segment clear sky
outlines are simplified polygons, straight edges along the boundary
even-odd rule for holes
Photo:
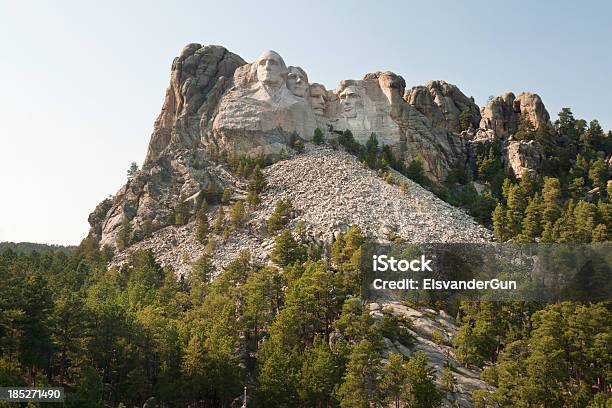
[[[612,127],[612,4],[608,1],[362,1],[179,1],[0,1],[0,241],[28,241],[76,245],[88,232],[87,216],[102,199],[114,193],[123,185],[130,161],[142,162],[154,121],[160,109],[168,82],[171,62],[186,43],[221,44],[250,62],[264,49],[278,50],[288,64],[303,66],[312,80],[333,89],[341,79],[360,79],[367,71],[390,70],[404,76],[408,87],[439,78],[457,85],[481,106],[489,95],[528,90],[540,94],[553,119],[563,106],[571,107],[576,117],[599,119],[606,131]]]

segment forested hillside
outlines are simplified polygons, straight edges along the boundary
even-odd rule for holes
[[[410,357],[388,352],[389,340],[410,348],[414,341],[411,321],[386,313],[377,321],[360,295],[363,274],[360,265],[362,247],[370,238],[356,225],[337,235],[330,247],[304,240],[301,223],[288,230],[294,211],[291,201],[279,200],[265,227],[274,238],[268,265],[254,260],[248,252],[235,253],[225,268],[214,268],[214,245],[242,232],[268,186],[258,163],[241,158],[224,163],[228,170],[248,177],[246,200],[235,200],[227,214],[220,205],[213,220],[208,218],[209,204],[229,203],[229,191],[202,192],[193,220],[181,201],[168,221],[179,226],[194,221],[193,237],[206,248],[194,259],[191,274],[179,274],[157,262],[151,250],[132,250],[123,265],[107,268],[114,255],[109,247],[100,248],[95,237],[89,236],[69,255],[61,250],[21,253],[9,248],[0,253],[0,385],[65,386],[68,407],[129,407],[155,403],[169,407],[239,407],[245,386],[250,407],[427,407],[453,406],[458,367],[449,365],[438,379],[424,353],[413,353]],[[499,152],[494,144],[483,146],[475,169],[456,169],[443,185],[426,182],[418,160],[403,168],[374,143],[362,147],[345,131],[330,141],[314,140],[351,151],[393,185],[392,167],[420,182],[450,203],[464,207],[492,229],[498,242],[608,242],[612,231],[609,175],[610,133],[605,134],[595,120],[587,124],[564,109],[555,124],[533,131],[526,119],[519,128],[519,138],[538,140],[547,149],[543,173],[514,180],[499,163]],[[466,368],[483,368],[482,378],[493,387],[473,392],[474,407],[609,407],[612,400],[612,303],[566,302],[543,304],[519,301],[502,303],[484,302],[428,302],[410,306],[448,311],[462,324],[452,341],[454,355]],[[117,237],[120,250],[134,245],[126,222]],[[474,188],[475,182],[486,186],[480,194]],[[439,333],[432,342],[444,342]]]

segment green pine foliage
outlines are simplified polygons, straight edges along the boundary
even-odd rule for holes
[[[210,227],[207,213],[206,206],[200,208],[196,214],[195,237],[196,240],[204,245],[207,241],[209,232],[210,232]]]
[[[139,170],[138,166],[136,162],[132,162],[127,172],[127,176],[128,182],[133,180],[136,175],[137,175]]]
[[[460,114],[460,119],[459,117],[460,125],[460,129],[463,131],[468,130],[473,124],[473,115],[472,111],[468,108],[465,108]]]
[[[527,141],[534,140],[536,135],[534,126],[529,117],[528,113],[522,113],[519,118],[518,129],[515,135],[516,139],[523,141]]]
[[[223,207],[219,207],[216,213],[215,222],[213,228],[215,232],[215,233],[220,234],[223,230],[225,227],[226,220],[225,219],[225,211]]]
[[[279,231],[285,227],[288,223],[290,219],[291,213],[293,209],[292,203],[290,199],[281,199],[277,201],[274,210],[267,222],[267,228],[269,233],[273,234]]]
[[[294,239],[290,231],[286,229],[277,236],[275,242],[275,246],[271,254],[271,259],[280,266],[287,266],[301,261],[302,263],[306,258],[306,251],[304,247]]]
[[[267,184],[264,176],[259,165],[256,165],[252,173],[247,189],[249,193],[253,192],[254,193],[261,194],[265,189]]]
[[[184,197],[181,196],[176,206],[174,214],[174,224],[179,226],[184,225],[189,221],[189,207],[185,201]]]
[[[230,211],[230,223],[231,227],[235,230],[239,230],[245,227],[246,223],[248,220],[248,215],[243,201],[237,201],[232,207]]]
[[[313,143],[316,145],[321,145],[323,144],[325,140],[324,139],[323,133],[320,128],[316,128],[314,132],[313,139]]]
[[[116,240],[117,249],[121,251],[127,248],[131,243],[132,235],[132,231],[130,222],[128,218],[124,217],[121,224],[117,235]]]

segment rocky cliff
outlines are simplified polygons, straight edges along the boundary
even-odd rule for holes
[[[405,79],[391,72],[368,73],[361,80],[343,80],[333,91],[311,81],[303,68],[286,64],[282,57],[274,51],[266,51],[256,61],[249,63],[222,47],[188,44],[173,61],[170,82],[161,111],[156,121],[142,169],[112,197],[101,202],[90,216],[91,234],[103,245],[114,246],[121,222],[128,220],[135,239],[140,240],[147,223],[157,228],[166,226],[180,200],[192,206],[201,191],[212,186],[222,187],[235,182],[219,165],[218,158],[239,155],[277,159],[292,152],[292,143],[297,138],[309,143],[318,128],[327,140],[333,138],[340,132],[349,130],[357,141],[364,144],[373,132],[381,144],[389,146],[396,160],[408,165],[417,158],[422,162],[425,176],[435,183],[443,181],[452,167],[472,167],[474,146],[486,142],[500,143],[507,157],[505,161],[519,176],[526,170],[537,171],[541,151],[536,143],[528,144],[512,140],[520,114],[527,114],[536,128],[549,121],[549,116],[537,94],[524,93],[516,97],[510,93],[492,100],[481,109],[457,87],[444,81],[433,81],[407,89]]]

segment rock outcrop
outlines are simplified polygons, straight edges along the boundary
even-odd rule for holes
[[[505,165],[518,177],[520,177],[527,173],[534,177],[541,169],[544,158],[543,150],[539,143],[533,140],[528,142],[512,140],[508,142],[506,150],[504,152]]]
[[[185,46],[178,57],[174,59],[172,65],[170,82],[160,114],[155,122],[145,162],[146,164],[156,159],[170,146],[190,148],[194,142],[199,142],[201,126],[206,127],[216,108],[221,97],[231,84],[231,79],[236,69],[246,63],[240,57],[219,46],[204,46],[193,43]]]
[[[428,118],[430,126],[434,128],[444,128],[451,132],[459,133],[463,130],[461,126],[461,113],[468,111],[469,123],[472,127],[477,128],[480,121],[480,111],[473,99],[466,96],[460,91],[458,87],[441,80],[430,81],[424,86],[416,86],[405,92],[404,99],[411,105]]]
[[[542,146],[536,141],[516,141],[512,137],[519,129],[519,123],[522,115],[526,116],[536,130],[543,126],[550,124],[550,117],[540,97],[536,94],[524,92],[515,97],[514,93],[508,93],[491,99],[481,111],[480,128],[476,135],[483,140],[497,140],[501,141],[504,154],[503,160],[507,168],[519,177],[526,173],[534,175],[540,171],[542,162],[544,158]]]
[[[444,395],[444,407],[473,407],[472,395],[473,391],[481,389],[492,390],[490,386],[480,379],[481,369],[467,369],[459,362],[452,348],[452,341],[458,331],[457,322],[453,318],[443,311],[437,311],[430,309],[416,309],[396,301],[381,301],[369,305],[371,316],[379,321],[383,316],[383,311],[390,313],[400,319],[410,322],[411,327],[409,331],[414,339],[414,344],[407,346],[396,340],[385,339],[387,346],[387,353],[392,352],[402,354],[409,357],[418,352],[423,352],[435,372],[438,385],[442,387],[441,380],[443,371],[448,366],[453,367],[453,376],[456,382],[454,393]],[[434,341],[434,336],[436,332],[441,335],[444,343],[440,344]]]
[[[515,133],[518,129],[519,120],[521,115],[526,115],[536,129],[550,122],[550,117],[540,97],[536,94],[524,92],[515,97],[513,93],[509,92],[490,100],[481,110],[481,115],[480,128],[494,131],[498,138],[503,138]]]

